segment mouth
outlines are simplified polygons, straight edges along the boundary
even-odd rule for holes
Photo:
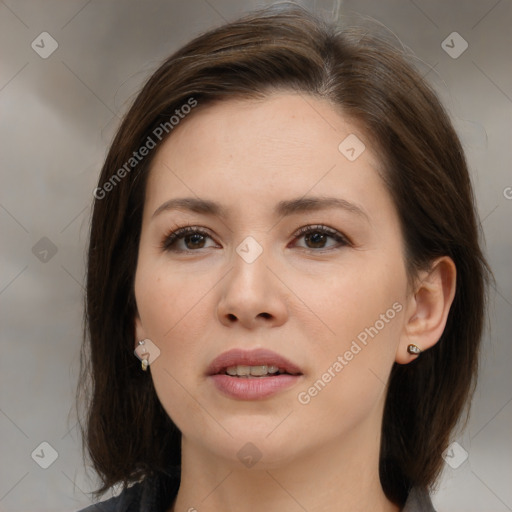
[[[284,357],[274,352],[263,349],[259,349],[251,351],[244,351],[239,349],[235,349],[224,353],[214,359],[208,368],[207,375],[228,375],[232,377],[249,379],[254,378],[265,378],[282,375],[291,375],[295,376],[302,375],[300,368]]]
[[[279,368],[274,365],[259,365],[255,366],[239,365],[231,366],[218,373],[240,378],[263,378],[271,376],[276,376],[284,374],[289,375],[300,375],[300,373],[290,373],[283,368]]]
[[[300,368],[282,356],[271,351],[261,349],[250,351],[244,351],[236,349],[222,354],[212,361],[207,371],[207,375],[210,381],[221,394],[231,399],[238,400],[261,400],[268,399],[296,385],[301,379],[303,374]]]

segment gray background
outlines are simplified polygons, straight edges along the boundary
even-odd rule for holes
[[[1,147],[0,225],[2,245],[2,263],[0,271],[1,342],[0,367],[0,511],[72,511],[91,503],[85,493],[94,487],[94,474],[83,466],[73,407],[81,337],[84,258],[92,194],[106,150],[121,117],[138,88],[163,58],[199,32],[268,2],[221,0],[164,1],[78,0],[65,1],[0,0],[0,41],[2,64],[0,71]],[[451,1],[354,0],[342,2],[301,2],[334,18],[356,11],[389,28],[416,55],[418,66],[433,84],[449,110],[467,152],[490,262],[497,278],[497,289],[491,291],[490,326],[483,347],[481,375],[467,431],[455,438],[434,502],[439,512],[512,510],[511,463],[512,385],[509,334],[512,327],[512,289],[510,268],[512,195],[511,154],[512,85],[511,66],[512,1],[508,0]],[[440,45],[455,30],[470,46],[457,58],[452,58]],[[47,31],[58,42],[58,49],[45,60],[30,46],[33,41],[42,47],[40,33]],[[52,449],[40,443],[48,442],[59,455],[46,470],[39,466],[52,462]],[[460,40],[449,44],[460,50]]]

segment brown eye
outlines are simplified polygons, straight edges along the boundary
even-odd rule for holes
[[[185,227],[176,230],[167,235],[162,242],[162,249],[169,251],[174,251],[178,252],[183,251],[193,251],[199,249],[205,248],[206,239],[211,238],[208,233],[198,228],[190,227]],[[181,241],[182,243],[182,247],[177,247]]]
[[[342,246],[351,245],[347,238],[337,231],[322,225],[317,226],[307,226],[300,229],[295,235],[296,239],[304,238],[306,245],[304,248],[309,249],[328,249],[328,250]],[[337,243],[330,246],[325,246],[329,239],[332,239]]]
[[[188,249],[195,248],[201,248],[203,247],[205,242],[205,238],[202,234],[196,233],[197,234],[188,235],[183,238],[184,242]],[[192,247],[189,246],[190,243]]]
[[[305,240],[307,244],[311,247],[312,244],[313,248],[324,248],[327,239],[327,235],[317,232],[313,232],[306,235],[305,236]]]

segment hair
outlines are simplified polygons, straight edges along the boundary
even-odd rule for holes
[[[450,119],[434,92],[408,60],[406,54],[383,37],[356,26],[342,28],[324,21],[298,6],[273,5],[199,35],[164,61],[144,85],[121,123],[105,159],[94,200],[88,255],[84,334],[77,401],[85,401],[86,421],[79,420],[82,442],[103,484],[94,494],[99,495],[120,482],[125,486],[181,463],[181,434],[160,404],[149,373],[141,372],[139,360],[134,356],[136,307],[134,283],[147,177],[156,149],[127,171],[127,163],[165,121],[193,99],[200,107],[234,98],[263,99],[275,90],[311,95],[331,102],[346,118],[360,126],[381,160],[383,179],[399,214],[406,268],[411,279],[442,255],[451,257],[457,268],[456,293],[440,341],[407,366],[394,363],[389,380],[383,417],[379,471],[382,486],[389,500],[402,505],[411,487],[432,488],[442,469],[442,455],[465,408],[468,412],[476,381],[479,345],[483,333],[489,269],[479,245],[479,227],[472,187],[463,150]],[[161,138],[160,145],[173,132],[170,128]]]

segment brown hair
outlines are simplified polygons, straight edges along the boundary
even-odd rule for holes
[[[441,472],[443,451],[474,390],[479,343],[483,332],[488,267],[480,249],[474,198],[462,148],[448,116],[436,96],[399,49],[384,38],[354,27],[340,30],[296,6],[272,6],[198,36],[167,59],[147,81],[122,122],[104,163],[98,187],[107,192],[95,196],[89,247],[85,315],[86,325],[81,362],[81,384],[76,395],[87,402],[86,425],[80,425],[84,444],[104,485],[94,494],[99,495],[120,481],[125,485],[180,463],[180,434],[159,402],[150,375],[140,370],[140,362],[134,355],[134,319],[136,312],[134,284],[146,179],[155,150],[121,176],[119,171],[164,122],[192,98],[201,106],[235,97],[260,98],[272,90],[291,90],[327,99],[349,119],[358,123],[381,157],[383,177],[399,213],[404,242],[404,256],[410,278],[436,258],[445,254],[454,260],[457,270],[456,292],[443,335],[437,344],[410,365],[394,365],[389,382],[382,427],[380,474],[382,486],[389,499],[402,505],[411,486],[431,487]]]

